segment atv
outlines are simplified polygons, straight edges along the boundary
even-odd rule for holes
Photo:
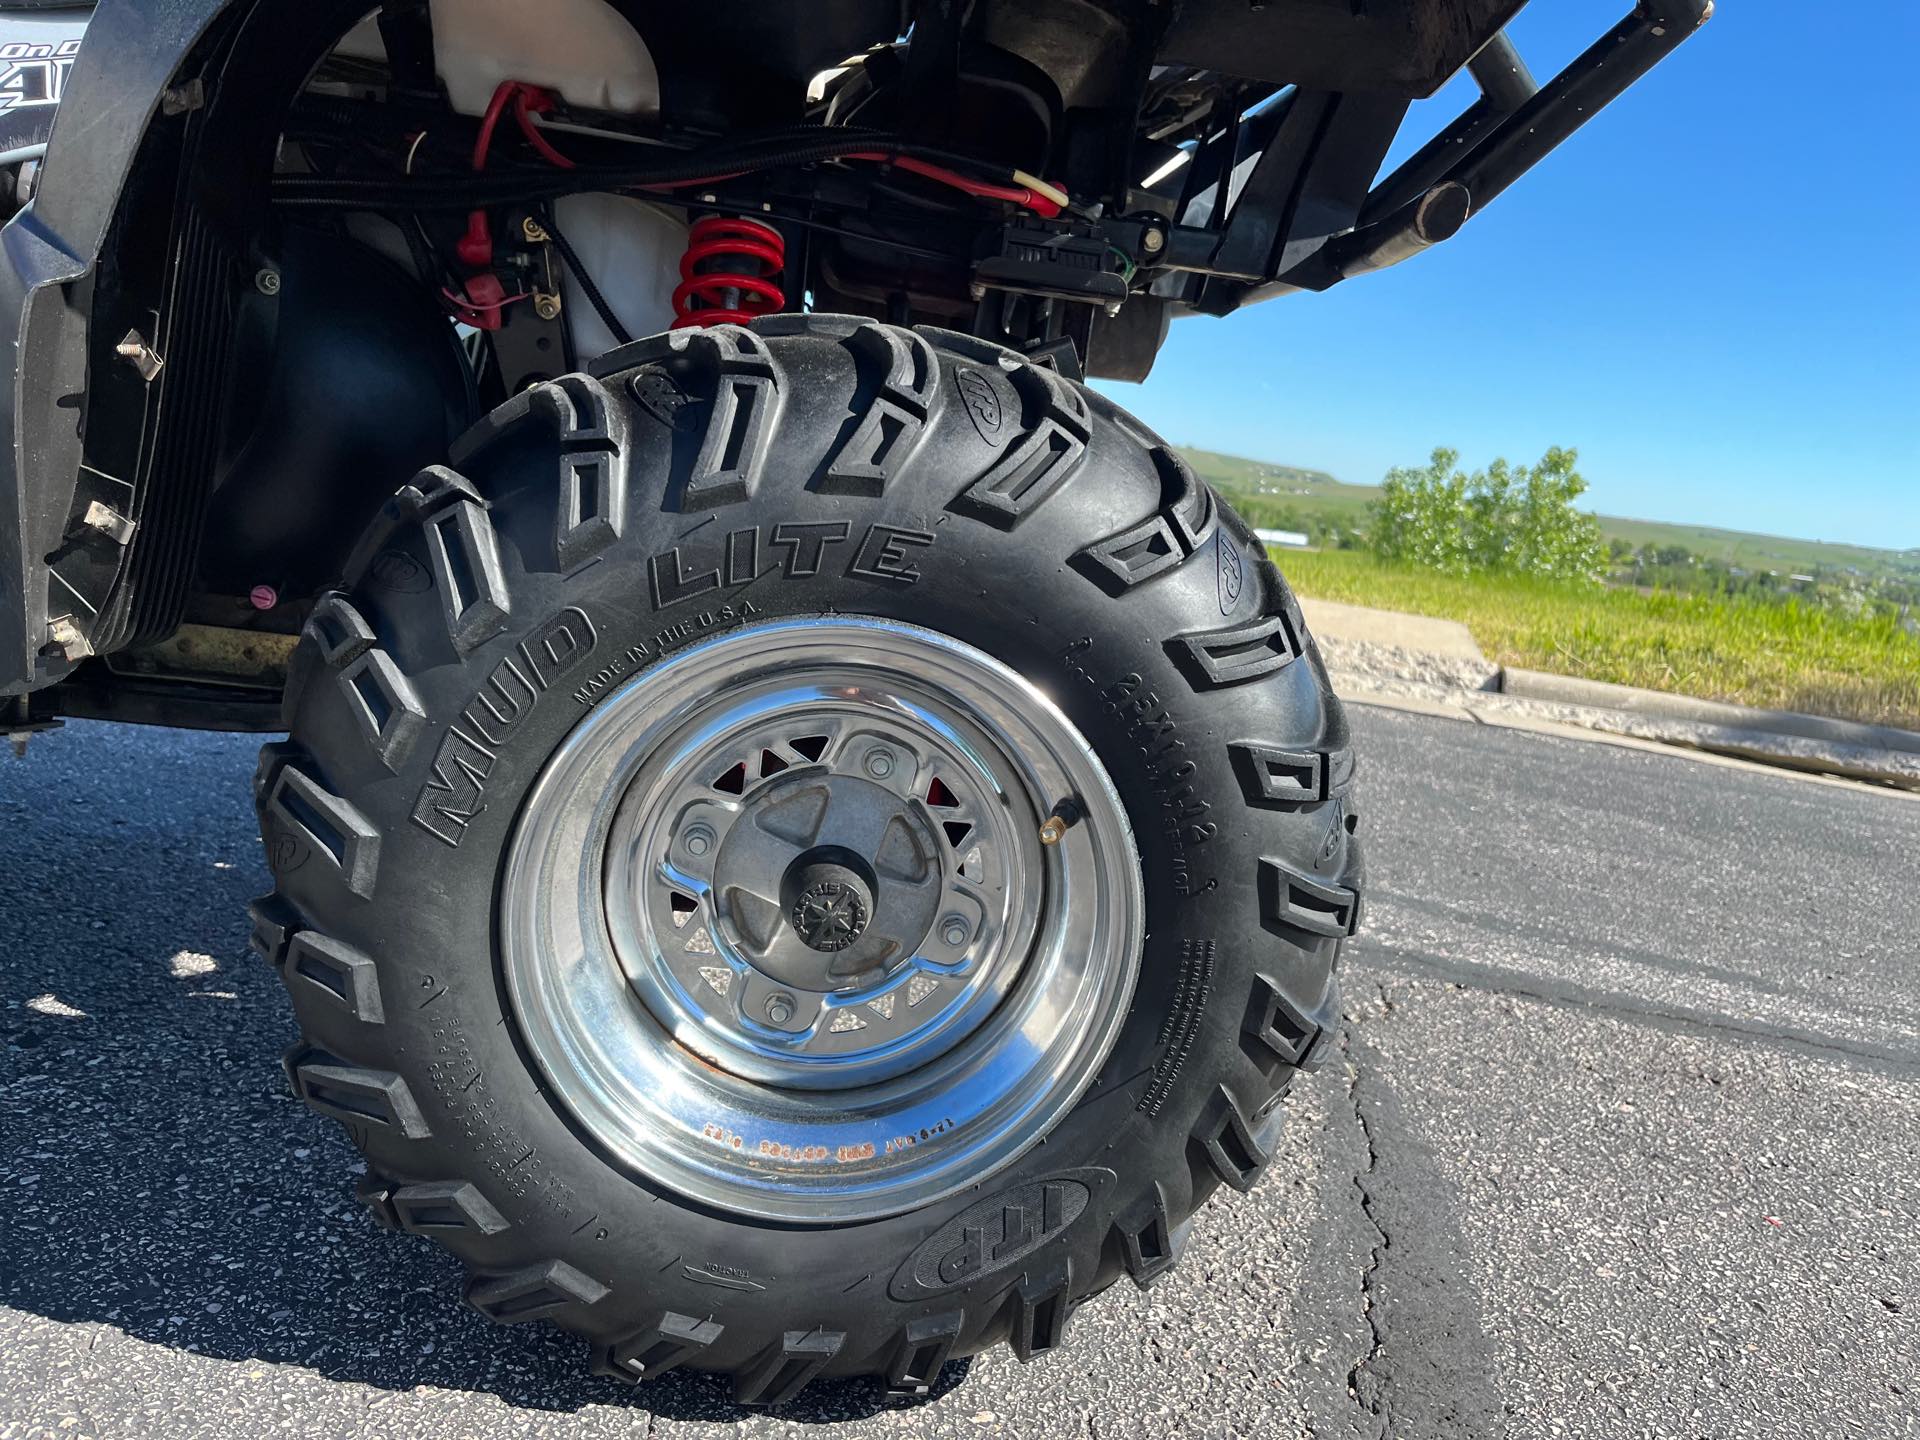
[[[1550,82],[1537,86],[1503,30],[1522,0],[710,0],[699,6],[619,0],[105,0],[93,5],[0,3],[0,170],[7,192],[0,302],[16,359],[0,373],[0,719],[16,743],[69,717],[271,733],[253,783],[273,892],[252,907],[252,944],[283,980],[300,1033],[284,1064],[298,1098],[341,1123],[366,1160],[358,1194],[382,1226],[433,1238],[465,1263],[469,1304],[505,1325],[547,1319],[586,1338],[599,1372],[633,1383],[681,1366],[729,1375],[741,1404],[780,1405],[818,1376],[876,1376],[900,1394],[927,1394],[949,1362],[1005,1341],[1025,1361],[1059,1348],[1077,1307],[1123,1277],[1147,1287],[1176,1263],[1197,1206],[1262,1176],[1287,1092],[1339,1025],[1335,964],[1362,911],[1350,733],[1295,600],[1253,534],[1167,443],[1083,381],[1144,379],[1172,321],[1336,284],[1439,244],[1704,22],[1707,0],[1647,0]],[[1481,98],[1387,174],[1383,161],[1410,108],[1464,67]]]

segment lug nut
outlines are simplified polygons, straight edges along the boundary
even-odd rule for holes
[[[964,920],[957,916],[950,916],[942,924],[942,938],[947,945],[956,948],[965,944],[969,937],[969,928]]]
[[[882,748],[876,748],[868,752],[865,762],[867,773],[875,779],[885,779],[894,772],[895,759],[891,752]]]
[[[713,831],[705,825],[696,825],[689,828],[683,839],[683,844],[688,853],[696,857],[705,856],[712,848],[715,837]]]
[[[792,997],[784,993],[776,993],[768,998],[765,1004],[765,1012],[768,1019],[773,1025],[785,1025],[792,1019],[795,1009]]]

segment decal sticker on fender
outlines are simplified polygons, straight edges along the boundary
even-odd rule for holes
[[[79,53],[80,39],[74,38],[51,44],[17,41],[0,44],[0,113],[37,106],[57,105],[62,98],[74,58]]]

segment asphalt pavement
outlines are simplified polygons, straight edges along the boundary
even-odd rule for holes
[[[457,1304],[458,1266],[427,1243],[378,1233],[350,1193],[356,1158],[341,1134],[289,1098],[276,1059],[294,1034],[278,983],[247,951],[244,905],[266,885],[247,801],[251,740],[82,725],[36,741],[25,762],[0,762],[0,1438],[834,1436],[1689,1437],[1920,1436],[1920,799],[1653,753],[1375,709],[1355,711],[1371,887],[1366,931],[1346,953],[1347,1035],[1326,1068],[1296,1089],[1283,1148],[1260,1189],[1209,1203],[1178,1271],[1146,1295],[1122,1284],[1075,1314],[1062,1356],[1024,1368],[1003,1351],[949,1371],[928,1403],[892,1404],[865,1383],[820,1384],[776,1417],[735,1411],[722,1383],[678,1372],[632,1392],[587,1375],[582,1343],[540,1326],[501,1331]]]

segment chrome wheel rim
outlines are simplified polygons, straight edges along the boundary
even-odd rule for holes
[[[872,619],[837,617],[761,623],[680,652],[600,702],[551,759],[527,800],[508,851],[500,898],[502,962],[517,1023],[554,1100],[611,1155],[640,1174],[702,1202],[749,1216],[805,1222],[875,1217],[918,1207],[986,1178],[1044,1137],[1093,1081],[1126,1016],[1144,934],[1144,902],[1134,841],[1117,793],[1084,738],[1036,687],[982,651],[927,629]],[[1040,828],[1058,801],[1072,797],[1078,818],[1055,845],[1041,843]]]

